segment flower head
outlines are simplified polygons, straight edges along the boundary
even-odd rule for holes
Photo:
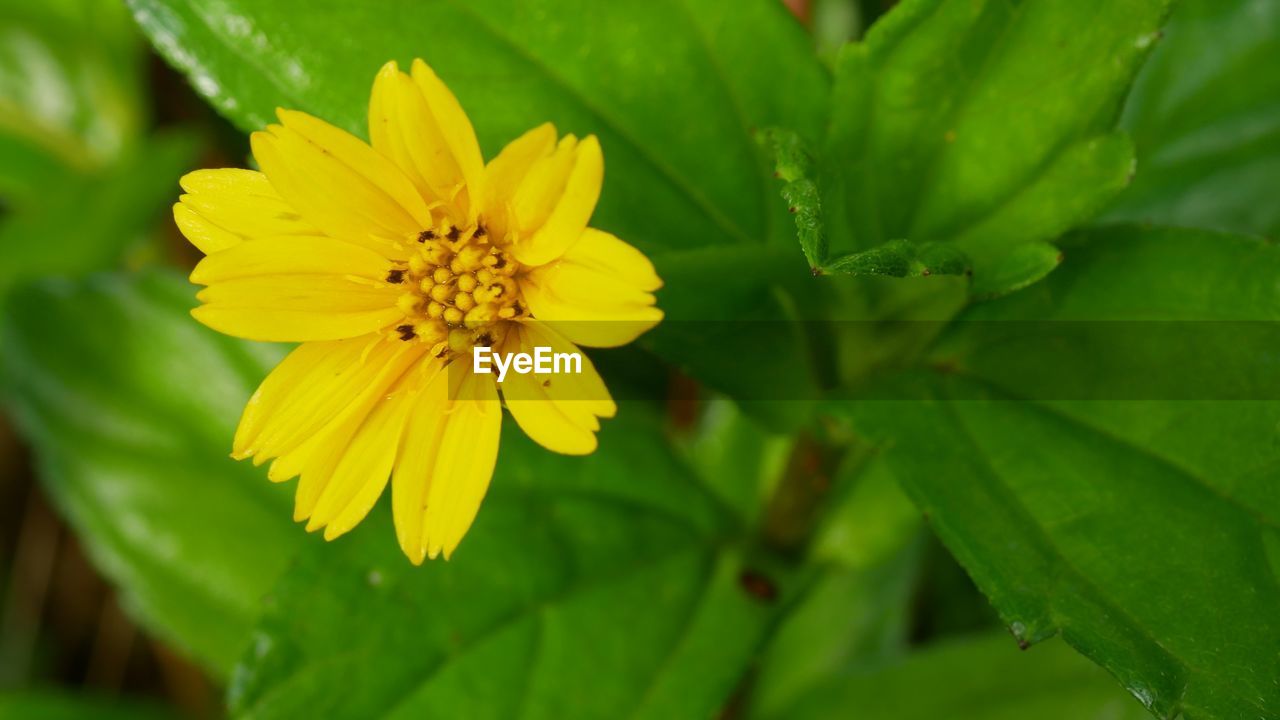
[[[604,163],[597,138],[558,137],[550,123],[530,130],[485,164],[472,126],[456,99],[427,65],[418,59],[408,75],[389,62],[376,76],[369,107],[369,144],[304,112],[279,110],[279,122],[250,138],[261,172],[239,169],[202,170],[185,175],[174,218],[185,236],[206,255],[190,276],[204,287],[192,315],[217,331],[254,340],[300,342],[250,398],[234,439],[233,458],[272,462],[267,477],[276,482],[298,477],[294,517],[333,540],[362,521],[389,482],[399,545],[413,562],[453,552],[475,517],[496,462],[503,402],[526,434],[550,450],[574,455],[593,452],[600,418],[612,417],[616,408],[597,372],[584,356],[578,376],[510,375],[498,386],[495,375],[473,373],[470,359],[476,347],[511,353],[542,347],[573,353],[578,345],[605,347],[626,344],[662,319],[652,293],[662,285],[645,255],[608,233],[587,227],[601,189]]]

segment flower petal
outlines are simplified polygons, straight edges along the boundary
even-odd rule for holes
[[[422,59],[414,59],[411,69],[413,82],[419,87],[452,155],[462,174],[470,197],[477,198],[484,197],[484,166],[483,157],[472,124],[454,95],[427,64]],[[474,220],[478,212],[478,203],[469,202],[468,219]]]
[[[438,374],[428,382],[416,399],[407,425],[392,482],[393,513],[399,542],[404,553],[416,564],[443,552],[447,560],[470,527],[488,486],[496,460],[501,424],[501,408],[492,378],[475,376],[463,369]]]
[[[440,372],[428,380],[419,392],[407,422],[400,451],[392,478],[392,498],[393,516],[398,540],[403,552],[415,564],[421,564],[427,554],[422,529],[425,516],[427,494],[434,477],[434,468],[449,410],[448,393],[448,372]]]
[[[553,153],[556,147],[556,129],[551,123],[545,123],[529,131],[507,145],[486,167],[486,197],[484,211],[491,230],[500,237],[507,235],[510,222],[508,217],[511,212],[510,203],[534,162]]]
[[[611,234],[588,227],[579,239],[558,261],[532,269],[520,283],[524,300],[537,320],[548,324],[574,343],[594,347],[615,347],[629,343],[663,319],[663,312],[656,307],[653,294],[662,284],[651,263],[641,252]]]
[[[232,279],[270,275],[313,275],[354,276],[374,281],[384,281],[393,267],[391,262],[377,253],[357,245],[325,236],[285,236],[264,238],[257,242],[244,243],[210,254],[196,265],[189,278],[193,283],[208,285]]]
[[[251,134],[251,144],[254,155],[275,190],[308,221],[330,236],[367,247],[391,259],[403,260],[411,253],[410,241],[422,228],[431,226],[424,206],[410,211],[396,198],[404,195],[405,185],[417,197],[412,185],[393,165],[366,146],[363,153],[354,151],[352,145],[333,149],[323,146],[294,129],[273,125],[266,131]],[[331,133],[317,133],[316,128],[303,122],[312,136],[333,138]],[[363,157],[363,162],[349,156],[352,152]],[[346,136],[355,143],[363,147],[359,140]],[[297,118],[283,112],[284,117]],[[343,134],[333,127],[333,133]]]
[[[489,485],[496,461],[501,425],[501,408],[493,378],[476,376],[468,371],[454,372],[463,376],[456,390],[442,431],[427,498],[421,538],[428,555],[434,559],[441,552],[448,559],[470,527]]]
[[[521,263],[532,266],[542,265],[557,259],[581,236],[589,221],[599,197],[603,180],[603,159],[598,140],[592,135],[579,142],[571,135],[563,138],[554,153],[532,164],[513,200],[512,205],[519,229],[512,246],[512,252]]]
[[[190,311],[196,319],[214,329],[233,336],[263,341],[302,342],[356,337],[388,327],[403,317],[403,311],[395,306],[400,293],[398,286],[346,276],[328,275],[261,275],[221,281],[202,290],[197,296],[204,304]]]
[[[412,399],[405,395],[404,390],[411,390],[420,384],[420,378],[437,372],[441,363],[423,357],[419,352],[408,369],[399,364],[396,369],[375,379],[376,392],[362,392],[345,408],[334,416],[322,429],[296,448],[273,462],[269,478],[278,480],[300,475],[295,501],[294,519],[298,521],[312,519],[320,500],[329,488],[355,437],[370,419],[375,410],[394,398],[411,404]]]
[[[325,540],[332,540],[350,530],[365,517],[387,484],[396,459],[406,418],[412,406],[413,394],[402,383],[392,394],[379,402],[357,430],[339,459],[318,498],[307,525],[308,532],[323,528]]]
[[[398,166],[413,183],[418,192],[433,205],[447,206],[463,187],[465,181],[420,90],[407,75],[399,71],[396,63],[390,62],[384,66],[376,77],[371,95],[368,120],[372,147]]]
[[[362,419],[378,398],[385,396],[392,384],[424,356],[426,349],[422,343],[407,343],[378,333],[347,340],[304,343],[292,351],[267,377],[246,405],[233,443],[233,456],[239,459],[253,456],[257,465],[269,459],[289,455],[308,440],[352,415]],[[282,481],[300,473],[296,457],[285,461],[273,466],[271,480]]]
[[[500,387],[505,403],[519,426],[534,441],[552,451],[573,455],[588,454],[594,451],[597,445],[595,433],[599,428],[598,417],[612,417],[616,412],[616,407],[605,385],[588,357],[569,341],[545,324],[532,321],[517,324],[509,334],[503,348],[504,352],[533,352],[536,347],[550,347],[555,353],[580,353],[582,358],[582,373],[548,375],[508,373]]]
[[[243,169],[196,170],[181,178],[180,183],[185,192],[174,206],[174,218],[179,228],[191,243],[206,254],[218,251],[257,237],[320,233],[313,225],[303,220],[294,209],[279,196],[262,173]]]
[[[413,220],[408,233],[413,234],[434,223],[425,201],[399,167],[358,138],[324,121],[302,112],[280,109],[277,113],[284,127],[292,131],[369,182],[392,199]]]

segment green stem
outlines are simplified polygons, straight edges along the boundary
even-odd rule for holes
[[[785,555],[796,555],[803,552],[818,525],[826,506],[825,500],[831,495],[837,470],[850,451],[860,454],[861,445],[853,443],[850,438],[840,436],[833,427],[820,422],[817,429],[806,429],[798,435],[775,491],[765,510],[761,533],[765,544]]]

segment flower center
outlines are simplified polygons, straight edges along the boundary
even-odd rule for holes
[[[446,223],[421,232],[417,238],[417,252],[389,272],[387,281],[405,287],[397,303],[407,318],[394,329],[402,340],[427,342],[433,345],[432,352],[440,357],[468,351],[475,346],[495,346],[505,331],[505,322],[527,316],[527,311],[521,302],[516,276],[521,267],[508,253],[492,241],[483,225],[461,228]]]

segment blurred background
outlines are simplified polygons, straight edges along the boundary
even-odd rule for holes
[[[5,0],[0,5],[0,253],[0,303],[7,288],[31,277],[87,272],[121,262],[132,267],[158,263],[189,268],[198,257],[173,226],[168,209],[177,192],[176,177],[190,168],[243,164],[248,140],[212,112],[181,77],[150,51],[123,3],[115,0],[56,0],[48,3]],[[150,698],[196,716],[209,716],[219,705],[219,696],[201,671],[139,629],[120,607],[115,592],[92,567],[75,535],[58,516],[37,483],[30,452],[15,435],[8,417],[0,419],[0,688],[76,688],[108,698],[126,695]]]

